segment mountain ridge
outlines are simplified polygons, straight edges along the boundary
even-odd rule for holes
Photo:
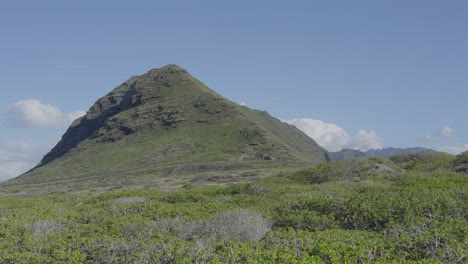
[[[153,69],[139,76],[133,76],[94,103],[84,116],[74,121],[57,144],[33,170],[7,182],[11,184],[39,184],[64,181],[73,185],[81,179],[98,177],[101,185],[107,185],[106,180],[119,178],[119,184],[146,184],[163,176],[170,177],[174,175],[191,174],[210,178],[214,174],[226,176],[226,171],[234,171],[229,177],[236,179],[241,171],[248,171],[253,175],[264,168],[278,168],[286,166],[307,166],[331,160],[330,154],[302,132],[293,126],[284,123],[265,112],[238,105],[216,93],[179,66],[171,64],[161,68]]]
[[[340,151],[332,153],[335,159],[340,160],[346,160],[357,159],[374,156],[377,157],[387,158],[391,156],[399,154],[416,153],[437,153],[437,151],[431,149],[419,147],[401,148],[387,147],[389,148],[375,149],[371,149],[364,152],[359,150],[351,149],[343,149]]]

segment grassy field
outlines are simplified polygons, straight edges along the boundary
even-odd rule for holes
[[[177,185],[165,190],[141,186],[137,191],[122,187],[110,191],[57,192],[48,194],[28,194],[28,187],[1,188],[0,201],[0,259],[5,263],[412,263],[465,263],[468,259],[468,175],[462,171],[467,154],[456,157],[436,154],[424,155],[396,155],[390,159],[370,158],[354,161],[337,161],[302,170],[291,171],[271,170],[269,176],[249,182],[229,184],[212,174],[212,186],[197,186],[196,181],[181,178]]]

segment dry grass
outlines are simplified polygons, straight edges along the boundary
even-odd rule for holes
[[[118,198],[113,201],[115,205],[131,204],[135,203],[146,202],[148,201],[148,199],[143,197],[121,197],[123,198]]]
[[[31,230],[33,233],[34,237],[42,237],[47,235],[51,233],[59,231],[63,229],[63,226],[53,220],[42,220],[44,221],[39,221],[32,224],[31,226]]]
[[[169,219],[164,219],[153,223],[154,228],[166,230],[185,240],[195,239],[225,241],[226,240],[241,242],[259,241],[264,237],[267,232],[271,230],[271,225],[269,221],[265,220],[261,214],[256,212],[244,209],[236,210],[223,212],[211,219],[198,221],[186,221],[180,217]]]

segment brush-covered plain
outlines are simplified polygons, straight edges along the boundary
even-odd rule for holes
[[[0,259],[5,263],[404,263],[465,263],[468,259],[468,185],[467,174],[457,169],[466,162],[467,153],[456,157],[440,154],[410,154],[394,156],[388,159],[372,158],[350,161],[336,161],[293,172],[282,173],[252,182],[225,186],[187,186],[168,192],[159,191],[152,188],[136,190],[121,189],[104,192],[57,193],[26,195],[25,190],[4,189],[0,201]]]

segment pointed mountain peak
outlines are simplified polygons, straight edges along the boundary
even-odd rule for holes
[[[145,74],[137,77],[155,77],[163,75],[175,75],[179,74],[180,75],[189,74],[187,70],[175,64],[168,64],[168,65],[158,68],[154,68],[150,70]]]
[[[158,68],[154,68],[149,71],[149,72],[156,71],[168,71],[174,73],[187,73],[187,70],[180,66],[176,64],[168,64],[168,65]]]
[[[126,177],[130,174],[150,174],[159,177],[163,175],[204,173],[216,171],[224,175],[226,170],[250,170],[257,167],[262,168],[278,167],[287,164],[294,167],[300,164],[314,164],[329,160],[328,153],[311,139],[298,130],[263,112],[240,106],[224,98],[210,89],[179,66],[172,64],[159,68],[150,70],[142,75],[132,77],[98,100],[88,110],[86,115],[75,121],[69,128],[55,147],[46,155],[35,169],[21,176],[16,180],[27,182],[53,181],[86,177]]]
[[[84,140],[95,139],[101,142],[112,142],[120,139],[124,136],[133,133],[138,130],[159,126],[160,124],[167,125],[174,124],[186,119],[182,117],[182,108],[199,97],[219,96],[193,77],[184,69],[174,64],[170,64],[160,68],[151,69],[147,73],[132,77],[100,99],[87,111],[86,115],[74,121],[61,140],[43,159],[38,166],[42,166],[65,154],[75,147]]]

